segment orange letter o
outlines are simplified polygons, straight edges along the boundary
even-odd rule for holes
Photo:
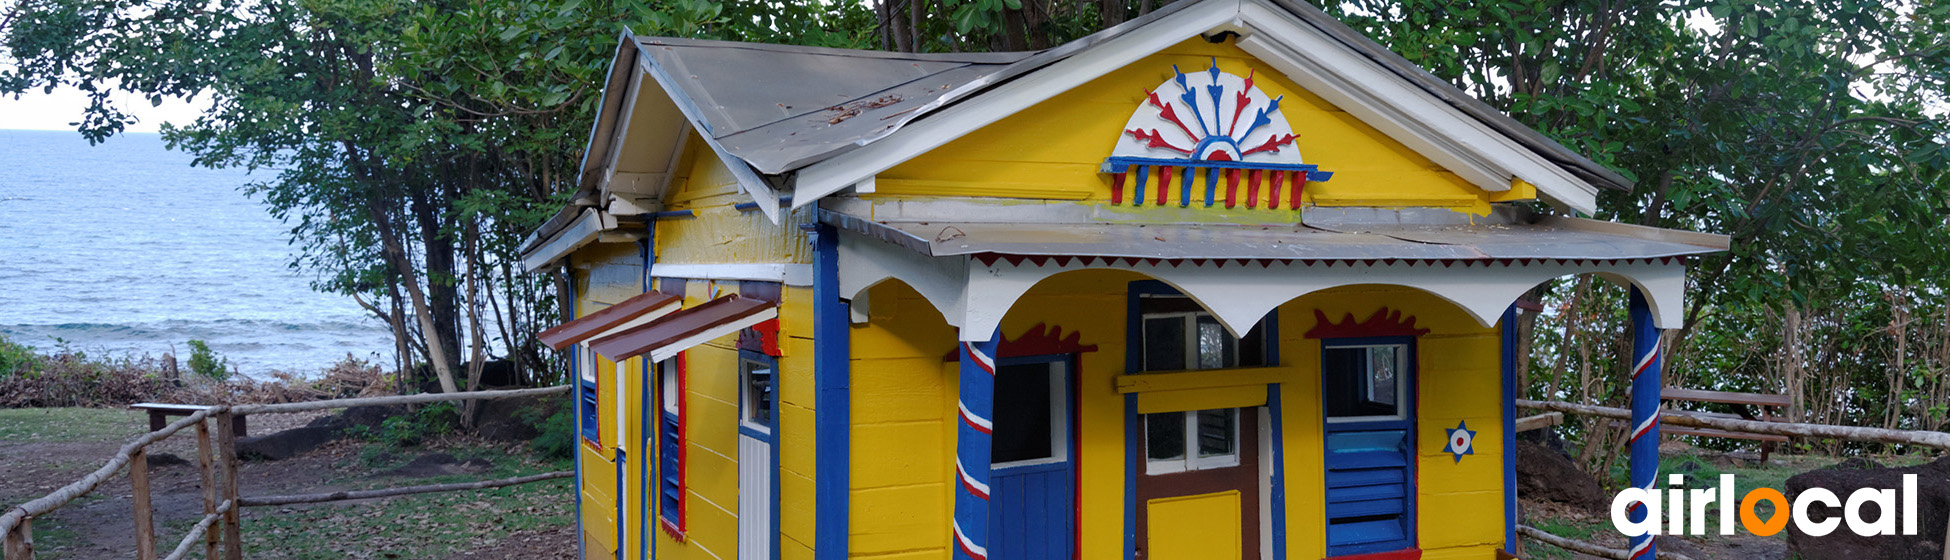
[[[1770,488],[1756,488],[1745,495],[1740,506],[1740,514],[1742,525],[1754,535],[1765,537],[1772,536],[1784,529],[1791,517],[1788,500],[1780,491]],[[1772,518],[1763,524],[1756,513],[1756,503],[1763,500],[1771,501],[1774,505]]]

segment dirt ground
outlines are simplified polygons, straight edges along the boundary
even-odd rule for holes
[[[146,418],[131,412],[121,419],[115,410],[88,413],[114,428],[77,434],[65,432],[20,434],[21,430],[0,429],[0,504],[14,505],[44,495],[97,469],[127,441],[147,430]],[[40,558],[84,559],[129,558],[135,548],[130,484],[125,472],[88,495],[34,522],[36,548]],[[347,483],[370,475],[360,459],[363,443],[343,439],[299,457],[274,462],[246,461],[240,467],[240,485],[244,495],[274,495],[324,492],[351,489]],[[172,549],[189,527],[204,514],[199,470],[195,463],[195,432],[185,431],[150,448],[151,455],[168,454],[186,461],[150,468],[159,549],[163,555]],[[552,529],[515,531],[452,557],[472,559],[511,558],[557,558],[552,553],[576,550],[573,529],[563,526]],[[242,513],[247,533],[257,521],[302,512],[315,508],[356,508],[368,500],[247,510]],[[253,417],[248,431],[257,436],[305,424],[323,413]],[[397,558],[401,555],[387,553],[374,556]]]

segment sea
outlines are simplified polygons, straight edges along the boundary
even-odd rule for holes
[[[243,373],[258,376],[276,370],[310,377],[349,355],[390,365],[393,347],[388,329],[348,297],[312,291],[310,274],[289,268],[296,249],[288,244],[287,227],[241,189],[249,183],[273,180],[275,170],[210,169],[192,166],[190,154],[167,150],[159,134],[127,133],[93,146],[73,131],[0,130],[0,334],[13,342],[51,351],[63,347],[96,355],[157,357],[170,352],[186,363],[189,339],[202,339]]]

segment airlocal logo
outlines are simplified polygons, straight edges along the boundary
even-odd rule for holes
[[[1856,490],[1844,501],[1832,491],[1821,488],[1805,489],[1791,504],[1780,491],[1769,488],[1752,489],[1735,503],[1735,475],[1721,474],[1718,488],[1684,489],[1685,475],[1673,474],[1664,501],[1659,491],[1642,488],[1627,488],[1613,499],[1611,515],[1615,528],[1627,536],[1635,537],[1648,534],[1707,535],[1708,504],[1719,503],[1718,530],[1720,535],[1734,535],[1734,515],[1738,512],[1740,525],[1759,537],[1778,534],[1791,520],[1800,532],[1812,536],[1822,536],[1832,533],[1845,521],[1849,529],[1862,536],[1895,535],[1900,517],[1902,535],[1916,535],[1918,518],[1916,474],[1904,474],[1900,496],[1897,490],[1867,488]],[[1809,508],[1816,505],[1842,509],[1842,515],[1815,521],[1809,517]],[[1762,520],[1756,508],[1760,502],[1771,502],[1774,511],[1769,519]],[[1875,519],[1865,519],[1865,508],[1874,504]],[[1649,510],[1647,515],[1638,514],[1642,505]]]

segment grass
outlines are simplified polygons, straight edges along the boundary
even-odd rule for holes
[[[31,442],[106,442],[127,440],[147,430],[146,413],[125,409],[93,408],[24,408],[20,409],[0,409],[0,441]]]
[[[438,558],[469,550],[520,531],[559,527],[572,523],[573,481],[565,479],[495,489],[414,495],[352,504],[321,504],[246,511],[243,524],[244,542],[250,557],[295,560],[356,558]],[[415,450],[396,450],[396,460],[378,461],[379,453],[365,452],[347,457],[347,474],[335,483],[366,489],[507,478],[571,468],[567,461],[540,461],[529,458],[522,449],[475,445],[431,446],[418,452],[446,452],[463,461],[482,457],[496,464],[490,472],[411,479],[371,477],[367,473],[400,465],[413,458]]]

